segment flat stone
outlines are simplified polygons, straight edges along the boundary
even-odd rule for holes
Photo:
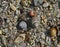
[[[44,2],[43,7],[48,7],[49,5],[49,3],[45,3]]]

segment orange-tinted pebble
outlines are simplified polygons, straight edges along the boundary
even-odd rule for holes
[[[36,12],[35,11],[31,11],[30,10],[29,15],[32,17],[36,16]]]

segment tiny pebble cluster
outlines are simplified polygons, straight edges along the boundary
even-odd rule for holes
[[[60,47],[60,0],[0,0],[0,47]]]

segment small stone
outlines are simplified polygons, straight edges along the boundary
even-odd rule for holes
[[[3,23],[3,20],[0,16],[0,25],[4,24]]]
[[[60,2],[60,0],[56,0],[59,2]]]
[[[24,41],[25,39],[25,34],[20,34],[19,36],[23,38]]]
[[[0,47],[2,47],[1,45]]]
[[[4,45],[7,45],[7,41],[4,35],[2,35],[2,41]]]
[[[8,19],[7,22],[8,23],[11,21]]]
[[[12,27],[9,27],[9,30],[12,30]]]
[[[49,5],[49,3],[45,3],[44,2],[43,7],[48,7]]]
[[[43,20],[46,19],[46,18],[47,17],[42,15],[41,17]]]
[[[53,9],[52,5],[50,5],[50,9]]]
[[[58,44],[58,47],[60,47],[60,44]]]
[[[52,37],[56,36],[57,31],[56,28],[51,28],[51,29],[50,33]]]
[[[6,34],[5,38],[9,37],[7,36]]]
[[[16,7],[12,4],[10,2],[10,8],[14,11],[16,11]]]
[[[43,32],[41,36],[44,40],[45,38],[45,34]]]
[[[13,28],[16,29],[16,27]]]
[[[40,25],[36,22],[35,24],[34,22],[35,27],[39,28],[37,27]]]
[[[59,44],[60,46],[60,41]]]
[[[32,2],[32,0],[28,0],[28,3],[31,4]]]
[[[28,2],[27,4],[26,0],[21,0],[21,5],[24,6],[28,6]]]
[[[23,30],[27,30],[27,23],[25,21],[21,21],[19,24],[19,25]]]
[[[15,16],[15,19],[19,18],[17,17],[19,16]]]
[[[51,16],[51,13],[48,13],[49,16]]]
[[[22,42],[21,41],[20,47],[26,47],[26,43]]]
[[[26,33],[25,37],[25,41],[29,42],[30,40],[30,34],[28,33]]]
[[[2,34],[2,30],[0,30],[0,34]]]
[[[36,12],[32,10],[32,11],[29,12],[29,15],[32,17],[36,16]]]
[[[25,40],[25,34],[20,34],[15,40],[14,42],[17,43],[19,43]]]
[[[14,42],[18,44],[22,42],[24,40],[18,36],[15,40]]]
[[[34,4],[35,6],[39,5],[43,3],[43,0],[34,0]]]
[[[52,38],[52,41],[56,41],[56,38]]]

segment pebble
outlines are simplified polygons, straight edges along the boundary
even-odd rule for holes
[[[44,38],[45,40],[45,34],[43,32],[41,36],[43,40]]]
[[[22,42],[20,45],[20,47],[26,47],[26,43]]]
[[[24,6],[28,6],[28,4],[26,0],[21,0],[21,5]]]
[[[1,16],[0,21],[0,43],[1,45],[0,46],[3,47],[50,47],[54,46],[57,47],[56,45],[60,45],[59,43],[60,39],[59,35],[60,35],[59,31],[60,33],[60,10],[59,6],[60,8],[59,3],[57,0],[0,0],[0,10],[1,8],[0,13],[0,18]],[[5,21],[4,17],[5,18],[7,19],[5,23]],[[17,25],[18,23],[18,27],[17,29]],[[56,29],[55,27],[56,25]],[[41,46],[40,45],[41,42]],[[59,47],[60,47],[60,46],[58,46]]]
[[[18,44],[22,42],[23,40],[24,39],[18,36],[15,40],[14,42]]]
[[[23,21],[22,20],[19,24],[19,25],[23,30],[27,30],[27,23]]]
[[[20,34],[19,36],[23,38],[24,41],[25,39],[25,35],[27,34]]]
[[[2,36],[2,41],[5,46],[7,45],[7,42],[5,36]]]
[[[0,34],[2,34],[2,30],[0,30]]]
[[[48,7],[49,5],[49,3],[45,3],[44,2],[43,7]]]
[[[60,45],[57,46],[60,47]]]
[[[56,36],[57,30],[55,28],[51,28],[51,31],[50,32],[52,37]]]
[[[16,7],[11,3],[10,4],[10,8],[14,11],[16,11]]]
[[[8,23],[11,21],[8,19],[7,22]]]
[[[32,11],[29,12],[29,15],[32,17],[36,16],[36,12],[32,10]]]
[[[35,6],[39,5],[43,3],[43,0],[34,0],[34,4]]]
[[[52,5],[50,5],[50,9],[53,9]]]

